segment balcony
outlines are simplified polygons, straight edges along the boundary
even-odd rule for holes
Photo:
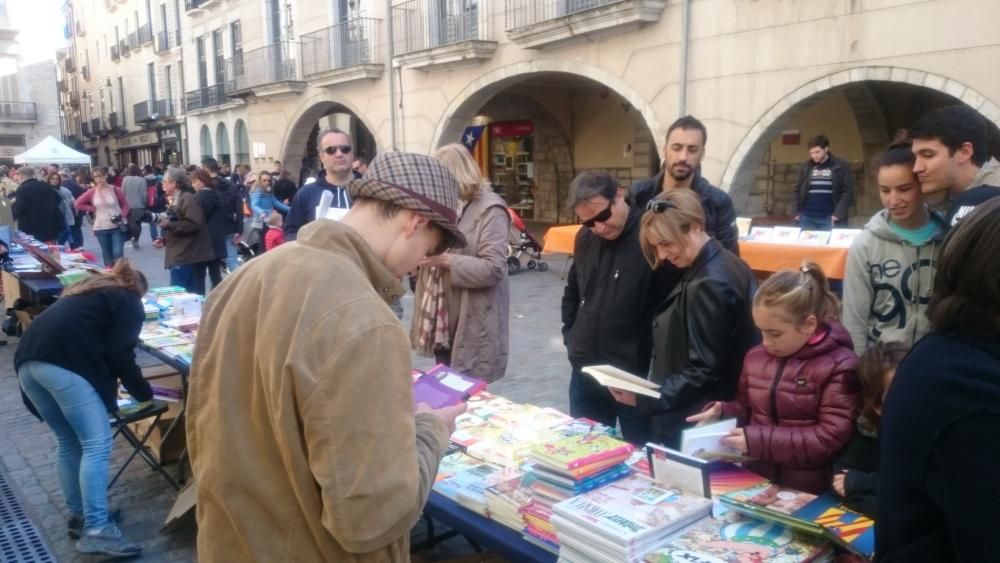
[[[374,80],[383,73],[384,67],[378,50],[380,43],[379,31],[382,23],[381,19],[367,18],[357,18],[302,36],[302,60],[303,74],[314,84],[328,87],[359,80]]]
[[[112,45],[110,48],[110,52],[111,60],[114,62],[120,61],[121,57],[118,45]]]
[[[220,0],[185,0],[185,7],[188,14],[193,16],[204,12],[216,6],[220,3]]]
[[[122,134],[127,132],[124,121],[123,116],[120,116],[118,112],[110,112],[108,115],[108,124],[112,134]]]
[[[0,101],[0,122],[9,123],[33,123],[37,121],[36,106],[34,102],[16,102]]]
[[[127,35],[128,43],[129,50],[135,52],[139,51],[141,44],[138,31],[135,31]]]
[[[130,54],[129,44],[127,40],[123,39],[120,40],[118,45],[121,56],[128,57]]]
[[[171,46],[170,43],[170,36],[169,32],[164,30],[157,33],[156,40],[154,46],[154,51],[158,54],[163,54],[168,53]]]
[[[206,109],[211,108],[234,101],[226,97],[223,83],[187,92],[185,95],[185,111],[189,114],[195,113]]]
[[[97,135],[92,132],[91,127],[89,122],[83,121],[81,124],[81,132],[83,136],[89,139],[96,138]]]
[[[458,67],[478,64],[492,57],[497,47],[490,34],[491,25],[489,12],[475,3],[468,4],[462,3],[464,7],[453,9],[453,3],[442,3],[437,0],[410,0],[392,7],[395,55],[394,65],[412,69],[427,70]]]
[[[67,73],[71,73],[75,71],[75,62],[73,54],[68,54],[64,60],[64,68]]]
[[[296,42],[280,42],[244,53],[239,56],[224,61],[225,95],[232,97],[245,97],[251,95],[261,98],[268,98],[301,93],[305,88],[305,84],[302,80],[299,56],[300,45]]]
[[[75,25],[76,25],[76,32],[77,36],[82,37],[86,36],[85,27],[83,21],[78,20]]]
[[[68,135],[63,138],[63,143],[68,146],[77,150],[81,150],[83,147],[83,143],[80,137],[74,134],[75,135]]]
[[[109,133],[109,129],[107,128],[106,124],[102,118],[94,118],[90,120],[90,133],[93,137],[100,136],[105,136]]]
[[[658,21],[668,0],[506,0],[506,30],[510,40],[524,48],[544,48],[561,46],[583,40],[599,38],[607,35],[634,31],[645,25]]]
[[[83,65],[81,68],[81,74],[84,80],[88,81],[91,80],[91,75],[89,67],[89,65]]]
[[[149,123],[157,121],[161,121],[174,116],[174,110],[172,101],[168,100],[151,100],[141,102],[134,105],[134,119],[135,123]]]

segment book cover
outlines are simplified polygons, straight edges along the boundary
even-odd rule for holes
[[[802,245],[813,246],[825,246],[829,242],[830,236],[830,231],[802,231],[797,242]]]
[[[165,336],[161,336],[145,339],[144,338],[144,343],[149,346],[155,348],[163,348],[188,344],[191,342],[179,335],[167,335]]]
[[[475,467],[483,463],[482,461],[471,457],[464,453],[457,453],[444,456],[439,464],[435,482],[439,482],[453,476],[458,473]]]
[[[485,381],[462,374],[443,365],[439,364],[427,372],[414,383],[413,390],[413,396],[414,406],[422,403],[426,404],[432,408],[437,409],[458,404],[469,399],[475,394],[486,389]]]
[[[714,463],[709,466],[709,478],[712,495],[716,497],[729,493],[746,489],[759,485],[767,481],[764,477],[735,465],[728,463]]]
[[[664,487],[641,475],[634,475],[554,505],[553,512],[609,538],[619,544],[627,546],[643,541],[650,536],[669,533],[695,520],[708,515],[711,508],[711,501],[703,497],[686,494],[678,489]]]
[[[773,234],[773,228],[769,227],[753,227],[748,235],[747,240],[757,242],[771,242]]]
[[[818,497],[814,495],[781,487],[766,481],[752,487],[722,495],[719,500],[729,508],[755,518],[759,518],[790,527],[796,530],[817,535],[823,535],[822,527],[811,520],[798,517],[795,513]]]
[[[686,455],[703,459],[721,459],[738,460],[743,457],[738,450],[722,445],[720,441],[723,437],[728,436],[730,431],[737,427],[735,419],[726,419],[714,423],[688,428],[682,431],[680,452]]]
[[[644,561],[648,563],[764,563],[804,563],[814,560],[830,550],[830,546],[822,540],[797,534],[777,524],[762,522],[737,516],[728,520],[704,519],[696,523],[662,547],[656,549],[646,555]]]
[[[708,462],[681,453],[671,449],[649,443],[646,448],[653,480],[658,483],[680,487],[685,492],[711,499],[710,479],[708,467]]]
[[[837,497],[831,492],[827,492],[795,512],[795,516],[804,520],[810,520],[821,526],[828,537],[840,545],[864,557],[870,559],[874,557],[875,545],[875,521],[843,505]]]
[[[797,227],[787,227],[779,226],[774,228],[771,240],[772,243],[793,244],[797,243],[799,236],[801,232],[801,228]]]
[[[848,248],[852,245],[854,240],[862,231],[861,229],[832,229],[829,244],[830,246],[844,248]]]
[[[738,236],[740,240],[747,239],[750,233],[751,229],[752,222],[752,218],[748,217],[736,217],[736,223],[738,231]]]
[[[486,491],[487,503],[491,505],[494,500],[498,503],[502,503],[513,509],[516,512],[525,507],[531,504],[532,500],[531,490],[524,484],[524,475],[519,475],[510,479],[495,484],[489,487]]]
[[[622,461],[628,457],[634,449],[632,445],[607,436],[588,434],[588,435],[564,437],[553,442],[546,442],[536,445],[532,451],[533,455],[552,467],[570,469],[597,463],[603,460],[621,457]]]
[[[455,472],[448,477],[436,481],[433,487],[439,493],[458,502],[461,494],[475,498],[482,498],[482,502],[485,506],[484,494],[486,487],[482,485],[493,474],[501,472],[503,468],[492,464],[480,462],[478,465],[464,470]]]
[[[609,365],[586,366],[580,371],[591,376],[602,386],[626,391],[647,396],[658,399],[660,397],[659,386],[655,383]]]

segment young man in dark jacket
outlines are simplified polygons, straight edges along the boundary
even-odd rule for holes
[[[32,236],[40,241],[52,241],[57,240],[64,229],[64,216],[59,207],[63,197],[46,182],[35,179],[35,170],[31,167],[25,166],[18,170],[23,180],[16,193],[16,198],[12,207],[13,218],[17,223],[19,230]]]
[[[736,226],[736,216],[732,201],[729,195],[706,180],[700,173],[700,166],[707,141],[707,130],[701,122],[692,116],[685,116],[676,120],[668,129],[663,156],[662,170],[654,177],[634,183],[629,192],[631,203],[642,211],[646,204],[661,192],[673,189],[692,189],[701,199],[706,219],[706,232],[721,243],[724,248],[738,255],[738,230]]]
[[[353,149],[351,137],[340,129],[333,128],[320,132],[317,138],[317,145],[325,173],[316,178],[315,182],[303,186],[295,193],[284,226],[284,230],[287,241],[295,240],[299,229],[314,220],[323,192],[329,191],[333,194],[332,209],[340,209],[345,211],[351,207],[351,201],[346,186],[353,179],[352,168]]]
[[[639,242],[641,210],[629,206],[624,192],[606,172],[590,171],[581,174],[571,183],[568,205],[583,223],[575,242],[573,263],[570,269],[562,301],[563,336],[572,369],[570,388],[570,412],[573,417],[586,417],[613,427],[619,418],[625,439],[643,445],[649,436],[649,419],[638,415],[634,408],[618,404],[606,388],[579,370],[590,365],[609,364],[644,378],[648,373],[652,347],[651,319],[656,306],[665,298],[671,285],[670,278],[674,273],[663,270],[654,272],[644,258]]]
[[[847,162],[834,156],[830,151],[828,138],[824,135],[819,135],[808,141],[810,160],[804,163],[796,183],[794,200],[796,219],[803,230],[830,230],[835,227],[846,228],[849,208],[853,202],[854,186],[853,175]]]
[[[208,171],[214,183],[214,187],[217,191],[222,201],[224,216],[224,224],[225,242],[227,250],[226,263],[231,273],[239,266],[237,248],[243,229],[243,216],[244,201],[237,187],[227,178],[220,175],[218,162],[213,158],[207,158],[202,161],[203,168]]]

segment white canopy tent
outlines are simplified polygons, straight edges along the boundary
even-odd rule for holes
[[[74,164],[91,165],[91,156],[70,148],[51,136],[48,136],[39,143],[25,152],[14,157],[15,164],[43,165],[50,164]]]

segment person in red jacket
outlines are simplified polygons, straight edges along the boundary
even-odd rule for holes
[[[264,251],[269,251],[285,242],[283,231],[283,219],[281,214],[276,211],[272,211],[266,221],[268,227],[264,237]]]
[[[858,412],[859,386],[856,374],[858,363],[850,335],[838,320],[839,303],[829,288],[826,277],[818,265],[807,261],[799,271],[785,270],[775,274],[762,284],[754,300],[752,313],[756,326],[761,330],[763,342],[749,351],[745,357],[736,401],[710,403],[704,411],[688,418],[689,422],[707,423],[726,417],[736,417],[739,427],[720,440],[722,444],[739,450],[752,460],[744,465],[780,486],[817,494],[830,488],[834,462],[850,442]]]

